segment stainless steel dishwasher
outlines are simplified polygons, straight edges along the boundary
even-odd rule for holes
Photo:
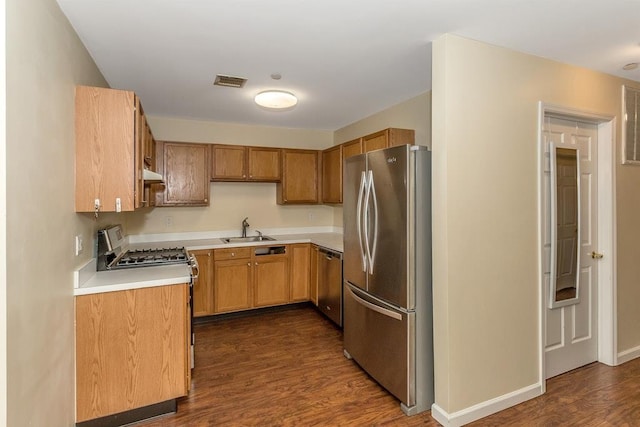
[[[342,253],[328,249],[323,247],[319,247],[318,266],[318,307],[322,312],[339,326],[342,327],[342,304],[343,294],[342,279],[343,275],[342,262]]]

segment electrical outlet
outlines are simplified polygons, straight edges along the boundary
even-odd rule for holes
[[[170,216],[166,216],[165,219],[165,227],[167,228],[171,228],[173,225],[173,218]]]
[[[308,214],[308,218],[309,222],[312,222],[314,219],[314,214],[313,212],[309,212]]]
[[[75,238],[75,255],[77,256],[81,254],[83,250],[83,236],[81,235],[76,235]]]

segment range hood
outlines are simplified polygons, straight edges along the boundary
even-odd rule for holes
[[[143,168],[143,180],[146,182],[162,182],[164,181],[162,175],[159,174],[153,171]]]

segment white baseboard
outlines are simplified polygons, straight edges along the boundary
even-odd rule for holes
[[[640,346],[634,348],[623,351],[618,353],[617,357],[617,361],[616,366],[634,359],[640,357]]]
[[[445,411],[436,404],[432,404],[431,414],[433,418],[445,427],[459,427],[508,408],[541,395],[543,394],[543,389],[542,385],[538,383],[478,404],[450,414]]]

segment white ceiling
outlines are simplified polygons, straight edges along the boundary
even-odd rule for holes
[[[640,62],[640,0],[269,0],[57,0],[112,88],[133,90],[138,94],[148,115],[300,128],[334,130],[431,89],[431,42],[443,33],[452,33],[493,44],[639,81],[640,69],[625,72],[621,66],[631,62]],[[289,90],[299,96],[299,104],[293,110],[280,112],[267,111],[253,104],[253,95],[268,88]],[[249,80],[243,89],[212,86],[216,73],[244,77]],[[273,72],[282,74],[281,80],[270,79]],[[473,65],[469,63],[469,78],[473,79]]]

